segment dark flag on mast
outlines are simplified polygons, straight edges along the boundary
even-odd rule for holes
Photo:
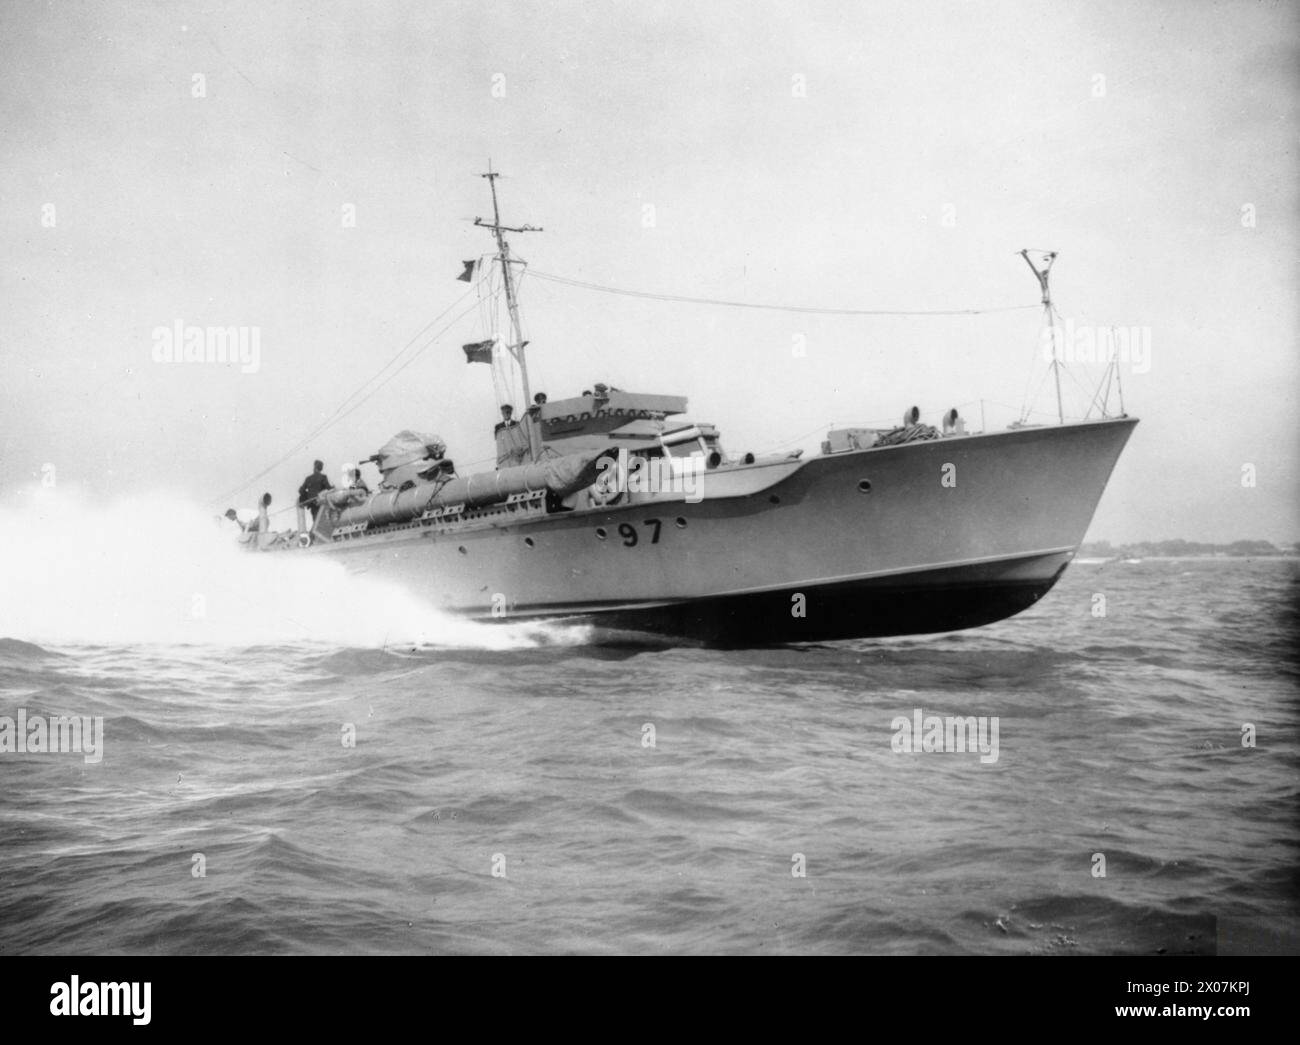
[[[467,363],[481,362],[491,364],[493,360],[493,340],[486,340],[476,343],[466,344],[462,346],[467,358]]]
[[[474,259],[461,262],[464,266],[464,271],[456,278],[460,281],[471,282],[475,271],[479,263],[478,259]]]

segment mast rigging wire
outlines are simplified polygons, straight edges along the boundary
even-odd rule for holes
[[[319,435],[351,414],[418,358],[457,322],[478,307],[477,301],[459,313],[428,339],[414,354],[395,370],[376,384],[350,407],[346,405],[400,358],[427,330],[441,319],[475,289],[471,288],[438,316],[428,323],[380,368],[371,378],[357,386],[329,416],[312,430],[292,448],[271,464],[239,485],[208,502],[212,506],[228,500],[271,472],[290,458],[303,450]]]
[[[542,272],[531,268],[532,277],[560,284],[624,296],[666,301],[790,312],[835,315],[896,316],[921,316],[974,315],[1037,309],[1040,305],[1028,305],[985,308],[935,310],[893,310],[826,308],[723,300],[654,293],[612,287]]]

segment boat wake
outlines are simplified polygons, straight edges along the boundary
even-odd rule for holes
[[[308,643],[353,647],[430,646],[497,650],[576,644],[587,641],[587,629],[544,623],[482,624],[458,619],[383,581],[348,574],[339,563],[317,556],[250,555],[238,549],[212,513],[165,494],[141,494],[103,503],[67,490],[38,489],[23,492],[0,505],[0,636],[43,644],[182,644],[239,646]]]

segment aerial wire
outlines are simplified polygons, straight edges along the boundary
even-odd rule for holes
[[[535,278],[570,286],[623,296],[684,303],[790,312],[833,315],[892,316],[931,316],[988,314],[1036,309],[1040,305],[1005,306],[1001,307],[930,310],[899,310],[828,308],[689,297],[618,288],[546,273],[533,269],[530,274]]]

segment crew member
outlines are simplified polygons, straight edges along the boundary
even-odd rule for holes
[[[259,502],[256,521],[246,527],[246,539],[257,541],[256,545],[260,550],[275,540],[270,533],[269,507],[272,502],[272,495],[268,492],[263,494]]]
[[[304,480],[298,491],[298,503],[300,507],[309,506],[312,514],[313,525],[320,510],[319,495],[327,490],[334,489],[324,472],[324,465],[322,461],[315,460],[313,473]]]
[[[259,527],[259,513],[257,509],[251,508],[244,508],[239,510],[229,509],[225,516],[239,532],[235,534],[237,540],[241,543],[246,543],[254,539]]]
[[[513,406],[509,404],[505,404],[501,406],[502,420],[494,428],[494,434],[506,428],[517,426],[518,422],[513,419]]]

